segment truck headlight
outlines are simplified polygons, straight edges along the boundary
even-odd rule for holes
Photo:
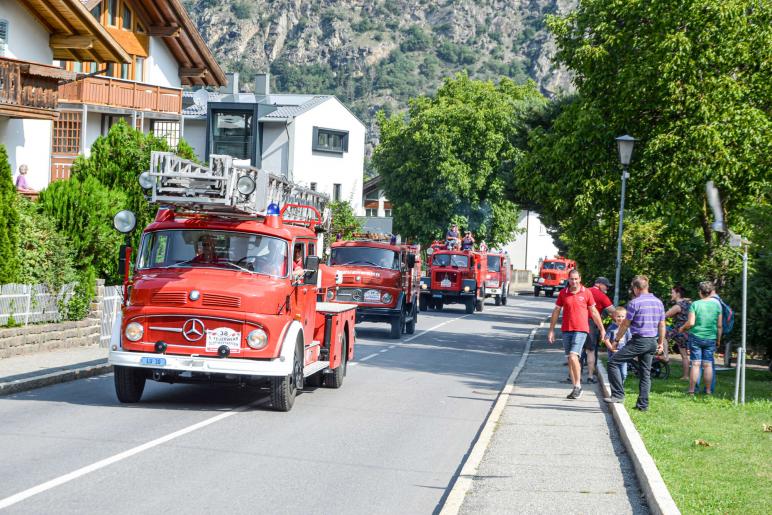
[[[328,301],[332,301],[335,297],[335,293],[333,289],[328,289],[326,295],[326,300]]]
[[[539,285],[540,284],[543,284],[545,281],[546,280],[542,277],[541,276],[538,280]]]
[[[428,287],[426,283],[421,283],[421,289],[426,290]]]
[[[391,303],[393,298],[391,294],[387,292],[385,294],[384,292],[381,298],[382,303],[387,304]]]
[[[268,341],[267,334],[261,329],[255,329],[250,332],[247,337],[247,342],[248,346],[254,349],[258,350],[263,348],[267,345]]]
[[[134,322],[130,322],[126,327],[124,333],[126,338],[131,342],[135,342],[141,339],[144,333],[144,328],[141,323]]]
[[[464,288],[464,292],[468,292],[470,291],[470,287],[469,286],[465,286]]]

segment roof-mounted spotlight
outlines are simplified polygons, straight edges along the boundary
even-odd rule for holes
[[[153,185],[154,181],[152,176],[151,176],[149,171],[145,171],[140,174],[138,178],[139,183],[142,189],[151,189]]]
[[[244,175],[238,178],[237,185],[237,189],[241,195],[245,195],[244,196],[252,194],[256,190],[256,185],[255,181],[249,175]]]
[[[125,234],[131,232],[135,228],[136,224],[136,216],[132,211],[128,210],[122,210],[115,215],[113,220],[113,224],[116,230],[120,232]]]

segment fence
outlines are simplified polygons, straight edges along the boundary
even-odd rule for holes
[[[101,300],[100,343],[101,348],[109,346],[113,325],[121,308],[122,298],[122,286],[108,286],[104,288],[104,294]]]
[[[64,285],[58,294],[51,293],[45,285],[0,284],[0,326],[7,325],[11,318],[19,325],[27,325],[31,323],[52,322],[59,322],[63,317],[60,308],[66,306],[73,294],[74,284]]]

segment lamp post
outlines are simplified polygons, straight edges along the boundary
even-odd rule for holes
[[[616,262],[616,269],[614,285],[614,293],[613,304],[618,306],[619,298],[619,290],[622,256],[622,242],[626,185],[626,181],[629,176],[628,169],[636,139],[629,135],[626,135],[615,138],[618,148],[620,162],[623,169],[622,173],[621,192],[618,233],[618,240]]]

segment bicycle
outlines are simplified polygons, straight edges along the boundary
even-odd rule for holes
[[[665,380],[669,378],[670,374],[670,365],[663,355],[656,354],[652,361],[650,374],[651,378],[661,379]],[[640,377],[639,369],[640,365],[639,361],[637,359],[630,362],[631,367],[629,369],[631,374],[635,375],[636,377]]]

